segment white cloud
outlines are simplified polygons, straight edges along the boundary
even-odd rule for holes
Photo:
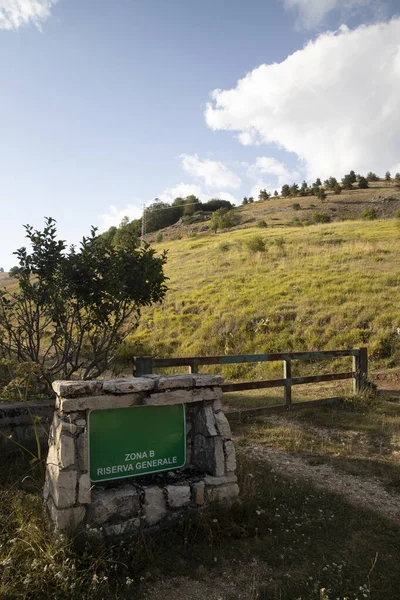
[[[193,184],[189,184],[181,183],[171,187],[165,189],[158,197],[161,201],[169,203],[173,201],[175,198],[180,197],[184,198],[190,195],[194,195],[198,197],[203,193],[200,186]]]
[[[297,171],[291,171],[281,162],[272,157],[257,157],[257,158],[254,164],[249,166],[247,172],[248,178],[258,180],[258,183],[263,183],[260,179],[261,176],[266,175],[274,177],[274,181],[264,185],[268,189],[275,188],[276,186],[280,186],[286,183],[292,183],[298,180],[300,176]]]
[[[108,229],[113,226],[118,227],[125,216],[126,216],[131,220],[141,218],[142,214],[142,208],[137,205],[127,204],[125,208],[119,209],[114,205],[109,205],[109,212],[105,214],[100,214],[100,223],[99,227],[100,231],[104,231]]]
[[[42,23],[50,16],[51,10],[57,0],[0,0],[0,29],[15,30],[25,25],[34,24],[39,30]]]
[[[340,12],[340,17],[344,19],[349,16],[362,10],[365,16],[366,8],[376,17],[382,14],[385,9],[386,3],[382,0],[283,0],[286,9],[296,9],[298,14],[297,26],[310,29],[320,26],[324,22],[329,13],[336,11]]]
[[[207,159],[200,159],[197,154],[193,155],[182,154],[180,158],[182,159],[182,167],[187,173],[196,178],[203,180],[207,187],[223,188],[230,188],[237,189],[241,184],[241,179],[227,167],[224,163]]]
[[[205,112],[207,125],[214,130],[231,130],[253,142],[273,143],[297,155],[304,165],[304,175],[309,179],[331,175],[340,176],[351,169],[364,173],[370,170],[383,173],[397,162],[400,150],[400,19],[350,30],[343,25],[338,31],[322,34],[279,64],[264,64],[249,73],[231,90],[215,90]]]

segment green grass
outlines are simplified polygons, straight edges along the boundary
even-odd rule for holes
[[[0,596],[8,599],[47,598],[65,599],[114,598],[119,599],[140,598],[149,586],[163,578],[183,576],[190,581],[202,580],[219,582],[222,578],[231,581],[244,599],[277,600],[317,600],[324,587],[329,598],[371,598],[381,600],[396,599],[400,583],[398,565],[399,531],[378,517],[351,507],[339,496],[315,491],[310,485],[289,480],[272,472],[267,463],[249,459],[244,446],[239,453],[239,482],[241,490],[241,501],[228,508],[217,505],[170,525],[158,534],[144,533],[123,546],[77,549],[62,536],[54,536],[48,529],[42,513],[41,483],[34,471],[25,479],[29,465],[21,455],[1,458],[0,473],[2,484],[0,495]],[[176,600],[184,599],[177,593]]]
[[[372,368],[383,368],[396,366],[400,359],[400,338],[397,334],[398,316],[396,298],[400,285],[400,236],[397,222],[393,220],[371,222],[341,222],[298,228],[267,229],[263,234],[256,233],[265,242],[266,252],[249,253],[247,246],[257,230],[251,228],[205,236],[195,241],[184,239],[159,246],[168,248],[169,257],[166,269],[170,288],[164,303],[144,310],[138,331],[121,347],[116,369],[129,372],[132,356],[142,354],[162,357],[175,356],[254,353],[349,348],[367,345]],[[251,366],[235,365],[223,371],[227,378],[267,378],[281,372],[281,365],[259,364]],[[313,366],[304,366],[303,373],[309,373]],[[336,365],[332,360],[327,370]]]

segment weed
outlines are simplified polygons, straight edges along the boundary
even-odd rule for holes
[[[377,214],[375,209],[373,208],[366,208],[361,211],[360,215],[360,219],[367,221],[376,220],[377,218]]]
[[[267,251],[267,244],[266,239],[260,236],[253,236],[245,240],[245,245],[249,252],[251,253],[255,253],[260,252],[262,253]]]

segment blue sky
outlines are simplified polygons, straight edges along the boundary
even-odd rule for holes
[[[279,188],[282,183],[342,174],[353,167],[356,171],[400,169],[400,26],[398,1],[360,0],[185,0],[0,0],[0,204],[1,210],[0,265],[7,270],[16,262],[11,252],[25,243],[22,224],[27,223],[41,229],[44,216],[56,217],[61,237],[74,244],[95,225],[103,230],[127,215],[131,218],[139,216],[141,203],[150,203],[156,196],[168,202],[178,195],[197,193],[201,198],[226,197],[240,203],[244,195],[255,194],[260,187]]]

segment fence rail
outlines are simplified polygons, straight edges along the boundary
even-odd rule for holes
[[[221,387],[224,392],[230,392],[257,389],[283,387],[284,391],[284,407],[289,408],[292,403],[292,386],[320,382],[353,379],[353,391],[358,392],[368,385],[368,360],[367,347],[345,350],[334,350],[311,352],[296,352],[225,356],[166,358],[134,357],[134,376],[138,377],[147,374],[152,374],[154,369],[162,368],[188,366],[190,373],[198,373],[199,366],[210,365],[229,365],[239,363],[268,362],[283,361],[283,378],[281,379],[240,382],[232,382],[224,383]],[[291,367],[294,360],[304,360],[333,358],[351,356],[353,363],[351,371],[347,372],[325,374],[301,377],[292,377]],[[324,400],[328,403],[337,398],[328,398]],[[320,403],[320,400],[308,402]]]

